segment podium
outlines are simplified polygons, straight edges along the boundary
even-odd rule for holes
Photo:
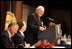
[[[57,39],[61,37],[61,34],[58,34],[58,29],[56,25],[54,25],[50,27],[46,29],[46,30],[42,32],[38,35],[38,39],[42,41],[44,40],[53,41],[57,41]]]

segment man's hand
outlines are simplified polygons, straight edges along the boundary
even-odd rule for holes
[[[45,30],[46,30],[46,26],[43,26]]]
[[[42,31],[46,30],[46,26],[43,26],[38,28],[40,29],[38,30]]]

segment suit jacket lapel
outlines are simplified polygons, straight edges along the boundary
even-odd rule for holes
[[[18,30],[18,34],[22,39],[22,44],[24,44],[24,38]]]
[[[38,25],[42,26],[41,25],[41,19],[40,21],[36,14],[35,13],[35,18],[37,21]]]
[[[9,42],[11,48],[12,48],[11,43],[11,38],[9,36],[8,31],[6,31]]]
[[[6,31],[8,39],[9,39],[10,42],[11,40],[11,38],[9,36],[8,31]]]
[[[24,38],[19,31],[18,30],[18,35],[23,38]]]

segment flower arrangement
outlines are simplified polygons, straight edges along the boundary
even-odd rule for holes
[[[44,41],[42,41],[42,43],[40,47],[41,48],[52,48],[54,46],[52,44],[48,43],[47,43]]]

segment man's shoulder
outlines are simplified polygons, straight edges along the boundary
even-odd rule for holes
[[[34,13],[31,14],[34,16],[36,16],[36,14]]]
[[[17,33],[12,37],[17,37],[18,35],[18,31]]]
[[[37,16],[35,15],[37,14],[33,13],[28,16]]]
[[[19,37],[17,33],[13,36],[13,40],[14,38],[15,40]]]
[[[21,35],[19,31],[13,36],[16,37],[21,37]]]
[[[2,32],[1,31],[1,36],[7,36],[8,34],[8,32],[6,31]]]

